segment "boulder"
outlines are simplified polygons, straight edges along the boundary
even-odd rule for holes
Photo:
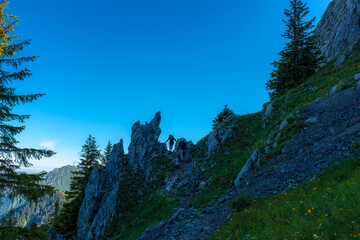
[[[274,105],[273,107],[273,103],[272,101],[268,103],[265,110],[263,114],[263,117],[268,117],[271,113],[273,109]]]
[[[317,120],[317,117],[309,117],[306,121],[305,119],[305,123],[309,124],[313,124],[313,123],[317,122],[318,118]]]
[[[289,124],[287,119],[285,119],[281,124],[279,130],[280,128],[280,131],[286,128]]]
[[[330,97],[331,96],[335,94],[339,91],[339,86],[337,85],[332,88],[331,89],[329,93]]]
[[[237,176],[235,180],[235,185],[239,185],[242,178],[243,178],[249,174],[252,170],[260,166],[260,161],[262,157],[262,154],[257,150],[253,152],[253,153],[249,158],[242,169]]]
[[[165,179],[165,184],[164,186],[166,191],[170,192],[171,191],[172,191],[174,186],[178,179],[178,177],[176,176],[168,178]]]
[[[203,181],[199,184],[198,189],[199,187],[199,191],[200,190],[204,189],[207,185],[207,183]]]
[[[219,141],[218,143],[217,137],[217,133],[218,135],[217,131],[212,131],[209,135],[206,143],[208,151],[207,154],[208,157],[212,155],[212,153],[216,152],[218,149]]]
[[[355,81],[359,81],[360,79],[360,73],[358,73],[354,75],[354,77]]]
[[[360,88],[360,73],[354,75],[354,79],[356,83],[356,88]]]

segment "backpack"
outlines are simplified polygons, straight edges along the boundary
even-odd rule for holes
[[[187,149],[186,148],[186,143],[183,139],[179,141],[179,148],[183,150]]]

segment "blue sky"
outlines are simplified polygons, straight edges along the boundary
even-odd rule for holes
[[[109,138],[114,144],[123,138],[127,147],[130,140],[132,124],[138,120],[143,123],[152,119],[156,111],[162,111],[162,134],[159,139],[164,141],[171,132],[176,138],[183,137],[196,142],[210,132],[212,120],[226,103],[238,114],[252,113],[260,110],[268,98],[264,85],[272,69],[270,63],[277,58],[277,53],[283,48],[284,40],[279,36],[285,30],[282,21],[284,8],[288,8],[289,0],[268,1],[216,0],[112,0],[96,1],[92,0],[60,1],[38,0],[15,0],[10,3],[9,12],[20,17],[21,21],[15,32],[23,35],[23,39],[32,39],[32,44],[24,49],[23,54],[40,56],[39,60],[27,66],[34,72],[32,77],[16,85],[21,93],[43,92],[47,94],[41,100],[15,108],[17,112],[31,114],[32,118],[26,122],[27,128],[19,137],[21,147],[47,147],[57,151],[57,156],[35,162],[33,169],[50,169],[72,163],[78,159],[81,147],[89,134],[94,135],[103,150]],[[309,1],[311,15],[320,19],[330,0]]]

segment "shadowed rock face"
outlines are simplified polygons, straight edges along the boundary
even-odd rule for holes
[[[315,32],[319,37],[322,54],[326,62],[332,60],[336,56],[344,51],[353,47],[355,43],[359,40],[360,36],[360,0],[333,0],[329,5],[326,11],[321,20],[316,27]],[[342,60],[345,60],[345,55],[341,56]]]
[[[80,209],[79,214],[78,223],[77,221],[78,232],[77,232],[79,239],[97,239],[104,231],[107,224],[115,212],[117,196],[121,174],[121,171],[125,162],[123,143],[122,138],[119,143],[114,145],[109,162],[104,173],[100,172],[98,166],[95,165],[89,177],[88,183],[85,190],[85,196]]]
[[[159,142],[158,138],[161,132],[159,125],[162,118],[159,111],[150,122],[142,125],[138,121],[133,125],[131,141],[129,148],[128,155],[124,154],[123,140],[114,145],[108,165],[103,173],[95,166],[91,174],[85,192],[85,196],[80,211],[77,225],[78,229],[77,235],[79,239],[97,239],[104,234],[105,228],[116,212],[117,202],[117,195],[122,174],[122,170],[126,165],[134,169],[139,168],[143,169],[148,175],[152,167],[151,160],[155,157],[166,152],[166,145]]]
[[[149,124],[147,121],[144,125],[141,125],[139,121],[134,124],[132,128],[131,142],[129,146],[128,152],[129,160],[129,164],[135,168],[139,167],[144,170],[148,170],[146,166],[150,166],[149,160],[150,160],[157,155],[163,153],[167,152],[166,144],[159,143],[158,139],[161,133],[161,130],[159,126],[161,121],[161,116],[159,111],[155,115],[154,119],[151,120]]]

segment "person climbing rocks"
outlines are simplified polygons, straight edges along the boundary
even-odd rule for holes
[[[177,141],[174,137],[174,136],[170,134],[168,139],[165,141],[168,142],[169,140],[169,151],[172,151],[173,150],[174,142],[178,142]]]
[[[178,140],[178,149],[181,162],[182,161],[184,161],[184,154],[187,147],[185,139],[181,138],[183,139]]]

